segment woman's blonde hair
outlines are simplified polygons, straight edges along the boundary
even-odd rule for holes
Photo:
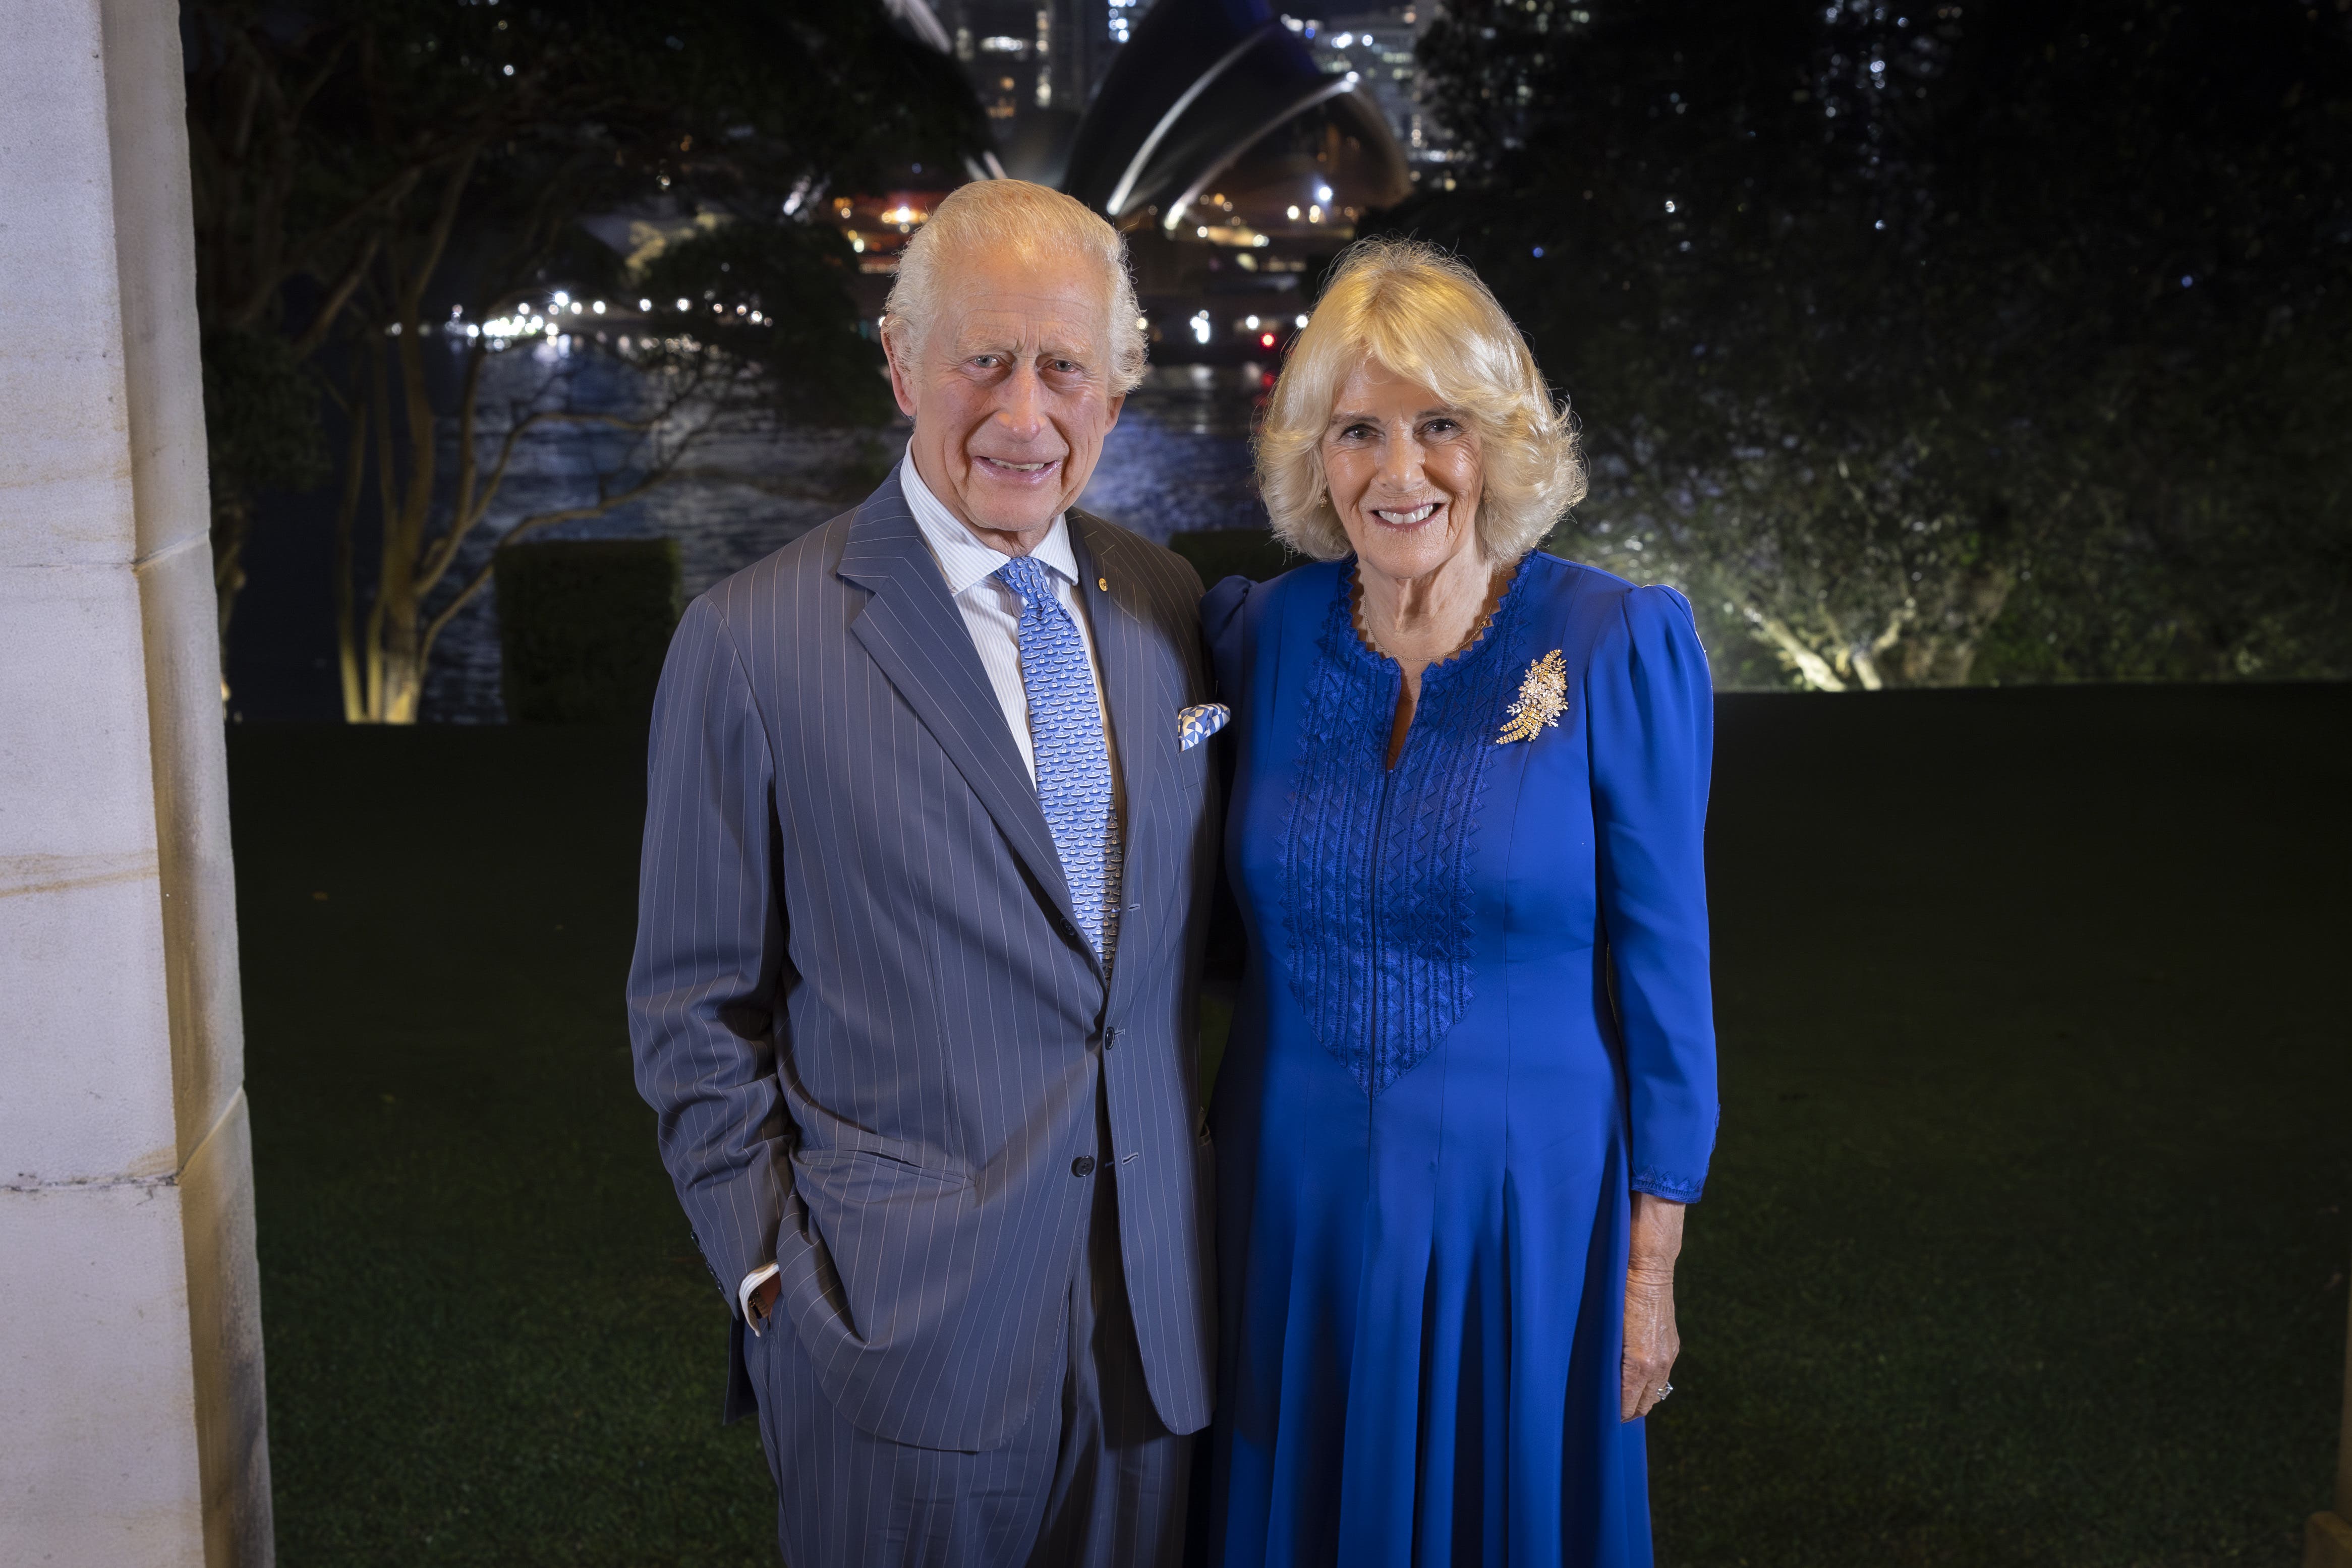
[[[1114,396],[1129,392],[1142,378],[1148,349],[1127,258],[1125,239],[1108,222],[1075,199],[1044,185],[1016,180],[973,181],[947,194],[905,246],[883,318],[883,333],[910,348],[919,347],[933,324],[944,267],[952,268],[958,258],[976,254],[1068,256],[1095,265],[1103,277],[1107,300],[1110,391]]]
[[[1359,362],[1368,358],[1391,374],[1425,387],[1468,422],[1479,439],[1484,485],[1475,520],[1481,546],[1491,561],[1509,566],[1533,549],[1586,490],[1586,471],[1567,405],[1555,402],[1517,329],[1472,268],[1430,244],[1375,238],[1344,251],[1307,326],[1291,346],[1255,444],[1257,477],[1276,536],[1294,549],[1317,559],[1339,559],[1352,549],[1329,497],[1320,449],[1341,385]]]

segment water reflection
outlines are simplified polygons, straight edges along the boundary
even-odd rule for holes
[[[537,538],[668,537],[679,541],[686,592],[691,597],[855,505],[904,446],[904,424],[879,432],[776,431],[720,434],[698,448],[678,478],[644,500],[603,517],[547,530]],[[1153,367],[1127,403],[1082,501],[1086,507],[1157,540],[1181,530],[1264,526],[1250,471],[1248,437],[1273,369],[1270,365]],[[427,720],[459,724],[503,721],[494,589],[456,617],[436,644],[425,695]],[[501,528],[524,516],[592,499],[598,463],[612,461],[593,430],[583,428],[520,449],[499,508]],[[545,382],[557,351],[551,346],[497,356],[486,373],[486,400],[518,396]],[[630,404],[631,391],[605,361],[580,357],[572,398],[619,411]],[[495,547],[494,533],[486,528],[459,562],[459,580]]]
[[[1248,443],[1253,423],[1269,386],[1271,365],[1152,367],[1146,383],[1131,394],[1082,501],[1089,509],[1157,540],[1175,531],[1264,526],[1265,517],[1252,480]]]

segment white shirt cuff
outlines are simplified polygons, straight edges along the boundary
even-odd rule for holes
[[[739,1287],[739,1305],[745,1322],[756,1336],[764,1331],[765,1317],[754,1316],[750,1304],[751,1296],[760,1286],[779,1274],[780,1267],[772,1262],[746,1275]]]

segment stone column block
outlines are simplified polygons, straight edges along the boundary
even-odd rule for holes
[[[214,610],[178,6],[169,0],[0,0],[0,1566],[106,1563],[111,1568],[264,1568],[272,1554],[259,1310]]]
[[[2307,1521],[2303,1568],[2352,1568],[2352,1300],[2348,1300],[2343,1413],[2339,1441],[2338,1466],[2333,1511],[2314,1514]]]

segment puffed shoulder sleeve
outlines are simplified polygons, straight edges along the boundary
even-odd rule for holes
[[[1620,602],[1620,623],[1601,637],[1586,678],[1601,915],[1612,959],[1630,1091],[1633,1189],[1686,1203],[1700,1197],[1715,1140],[1718,1113],[1703,840],[1711,768],[1713,698],[1710,676],[1688,602],[1671,588],[1633,589]]]
[[[1239,575],[1223,578],[1202,597],[1200,612],[1202,633],[1209,650],[1220,700],[1231,706],[1243,685],[1244,608],[1257,583]]]

